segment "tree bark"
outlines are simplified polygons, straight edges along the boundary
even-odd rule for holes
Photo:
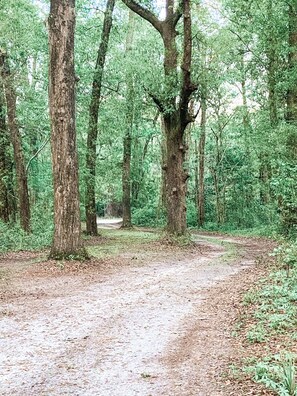
[[[51,144],[54,193],[54,233],[53,242],[50,253],[50,259],[86,259],[87,255],[81,239],[81,230],[78,173],[78,161],[76,143],[75,110],[75,84],[74,61],[74,39],[75,17],[75,0],[51,0],[49,20],[49,47],[50,53],[49,76],[49,96],[51,127]]]
[[[131,209],[131,157],[132,135],[133,126],[134,118],[134,97],[133,76],[131,75],[131,71],[128,71],[126,77],[127,83],[126,106],[125,129],[126,129],[124,138],[123,147],[123,160],[122,179],[123,201],[122,200],[123,217],[122,228],[132,228]],[[128,56],[132,49],[134,30],[134,23],[133,14],[131,10],[129,12],[128,33],[127,31],[126,44],[125,55]]]
[[[277,79],[277,69],[278,65],[277,64],[276,44],[276,39],[275,34],[273,30],[273,24],[271,27],[271,32],[269,36],[268,43],[267,53],[268,63],[268,70],[267,68],[268,76],[268,97],[269,111],[270,123],[273,128],[278,124],[277,101],[276,83]],[[269,21],[273,23],[273,0],[269,0],[268,5],[267,13]]]
[[[4,88],[1,79],[0,82],[0,219],[4,222],[9,222],[10,218],[9,192],[8,184],[11,177],[12,179],[12,175],[10,171],[10,160],[9,156],[10,148],[10,143],[6,124],[5,111]]]
[[[101,92],[103,75],[105,60],[107,52],[110,33],[112,26],[112,17],[115,1],[116,0],[108,0],[107,2],[103,25],[100,44],[98,50],[96,64],[94,73],[90,106],[89,111],[89,121],[87,143],[86,166],[86,176],[85,180],[86,184],[85,207],[86,213],[86,231],[88,235],[98,236],[97,223],[95,191],[96,171],[96,154],[98,131],[98,125],[99,109],[101,97]]]
[[[289,4],[289,33],[288,42],[289,46],[288,63],[288,67],[291,74],[292,81],[287,92],[287,108],[286,119],[288,123],[297,123],[297,79],[295,75],[297,66],[297,0],[291,0],[291,4]]]
[[[8,128],[9,130],[13,147],[14,157],[18,190],[20,224],[24,231],[30,232],[30,204],[29,199],[27,178],[24,160],[24,156],[22,146],[21,137],[18,124],[16,110],[16,93],[13,85],[12,78],[7,58],[7,54],[0,50],[0,69],[4,87],[7,109]]]
[[[200,127],[199,150],[199,179],[198,202],[198,226],[203,227],[205,220],[205,201],[204,184],[205,162],[205,153],[206,131],[206,115],[207,107],[205,94],[203,93],[201,100],[201,118]]]
[[[164,21],[160,21],[153,13],[139,4],[132,0],[122,0],[128,7],[150,23],[160,34],[162,38],[164,46],[164,64],[165,86],[162,98],[156,96],[152,91],[150,94],[163,116],[164,127],[166,138],[166,162],[163,167],[166,174],[166,197],[167,219],[167,231],[169,235],[174,235],[181,236],[185,234],[187,229],[186,224],[186,185],[188,174],[184,169],[184,163],[186,147],[184,143],[184,134],[187,126],[193,119],[189,110],[189,103],[191,95],[197,88],[191,80],[192,40],[191,17],[190,0],[185,0],[179,3],[175,9],[174,0],[166,0],[166,17]],[[177,36],[176,25],[183,15],[183,54],[180,67],[181,73],[181,81],[179,93],[176,95],[176,88],[179,84],[178,71],[178,61],[179,57],[176,39]]]

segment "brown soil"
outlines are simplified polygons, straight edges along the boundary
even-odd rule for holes
[[[0,373],[0,395],[5,396],[63,395],[104,396],[162,396],[269,395],[267,391],[248,381],[233,381],[228,374],[230,362],[239,355],[248,354],[239,341],[231,336],[239,309],[239,302],[243,294],[265,271],[260,259],[271,249],[271,242],[258,239],[230,238],[220,236],[202,237],[197,236],[197,246],[189,249],[179,249],[154,242],[128,246],[114,256],[85,263],[68,262],[59,264],[45,260],[46,253],[11,253],[0,258]],[[104,239],[90,240],[91,245],[104,244]]]

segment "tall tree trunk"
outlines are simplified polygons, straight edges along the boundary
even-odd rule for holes
[[[16,112],[16,95],[8,62],[6,53],[0,50],[0,68],[4,86],[7,109],[8,127],[10,133],[14,154],[14,159],[18,189],[19,210],[20,218],[20,224],[24,231],[30,232],[30,206],[28,190],[27,177],[24,160],[24,156],[22,146],[21,137],[18,124]]]
[[[132,228],[131,211],[131,145],[132,139],[131,134],[127,132],[124,138],[123,147],[123,158],[122,181],[122,187],[123,191],[122,206],[123,215],[122,228]]]
[[[91,99],[89,111],[89,121],[87,143],[86,166],[86,176],[85,180],[86,186],[85,204],[86,214],[86,230],[87,234],[96,236],[98,233],[97,227],[96,204],[95,192],[96,172],[96,154],[98,131],[98,122],[102,83],[105,60],[107,52],[110,33],[112,26],[112,17],[115,1],[116,0],[108,0],[107,2],[103,25],[101,37],[101,41],[99,46],[93,80]]]
[[[75,0],[51,0],[49,20],[49,47],[50,53],[49,76],[49,96],[51,127],[51,144],[53,171],[54,197],[54,233],[53,242],[50,253],[50,259],[86,259],[87,255],[81,239],[81,229],[78,172],[78,161],[76,143],[75,108],[75,84],[74,61],[74,40],[75,18]]]
[[[9,194],[8,183],[11,176],[12,176],[9,171],[9,159],[10,143],[6,123],[5,112],[4,89],[2,82],[2,79],[0,79],[0,219],[4,222],[9,222],[10,216]]]
[[[291,83],[287,92],[287,111],[286,118],[287,122],[297,124],[297,80],[296,76],[297,62],[297,0],[291,0],[291,4],[289,4],[289,33],[288,42],[289,46],[288,63],[289,71],[291,72],[291,76],[293,83]]]
[[[157,211],[157,220],[161,219],[160,218],[160,214],[166,211],[166,160],[167,156],[166,151],[166,142],[165,129],[163,117],[160,117],[161,139],[160,143],[161,159],[161,178],[160,189],[158,206]]]
[[[164,126],[166,137],[166,162],[163,167],[166,173],[166,197],[167,219],[167,231],[169,235],[176,235],[180,236],[186,234],[186,182],[188,178],[188,174],[184,169],[184,163],[186,147],[184,143],[184,134],[187,126],[193,119],[188,108],[191,95],[197,88],[191,81],[192,39],[191,17],[190,0],[185,0],[175,8],[175,4],[174,0],[166,0],[166,16],[165,20],[161,21],[151,11],[132,0],[122,0],[128,7],[150,23],[160,34],[162,38],[164,46],[164,62],[165,86],[162,99],[152,92],[148,92],[163,115]],[[176,87],[179,86],[178,65],[179,56],[178,52],[176,38],[177,36],[176,25],[183,15],[183,54],[180,67],[181,73],[180,93],[176,94]]]
[[[39,148],[39,137],[35,130],[33,133],[30,133],[29,140],[30,148],[30,152],[31,158],[35,158],[30,162],[31,178],[31,188],[30,192],[31,204],[35,204],[38,199],[39,191],[40,180],[39,169],[39,162],[36,154]],[[32,67],[28,66],[28,77],[31,95],[33,100],[36,91],[37,79],[37,54],[35,54],[32,61]],[[29,167],[27,170],[28,178],[29,176]]]
[[[269,109],[270,123],[272,127],[276,126],[278,124],[277,103],[276,80],[277,82],[277,69],[278,65],[277,64],[276,43],[276,39],[274,31],[274,26],[272,25],[270,30],[267,53],[268,63],[268,99]],[[269,0],[268,5],[267,13],[269,22],[273,24],[273,20],[274,15],[273,10],[273,0]]]
[[[198,226],[203,227],[205,220],[205,192],[204,194],[205,187],[204,183],[205,163],[205,153],[206,131],[206,115],[207,107],[205,94],[203,94],[201,98],[201,118],[200,127],[199,150],[199,180],[198,203]]]
[[[122,228],[132,228],[131,209],[131,157],[132,135],[134,116],[134,96],[133,77],[130,70],[126,76],[127,83],[126,106],[125,128],[126,128],[123,144],[123,160],[122,179],[123,201],[122,200],[123,217]],[[130,9],[129,14],[128,31],[126,39],[126,45],[125,54],[127,58],[132,49],[134,29],[134,20],[133,13]]]

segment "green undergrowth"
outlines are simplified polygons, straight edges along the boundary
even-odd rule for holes
[[[103,230],[100,232],[102,236],[106,238],[103,244],[94,246],[89,246],[88,249],[89,254],[97,258],[104,258],[114,256],[124,252],[134,251],[141,248],[144,244],[153,242],[157,240],[159,236],[158,233],[135,230],[131,229],[132,230]]]
[[[247,311],[242,328],[246,341],[251,344],[257,344],[263,353],[263,358],[247,362],[244,371],[249,373],[255,381],[263,384],[268,388],[274,391],[276,395],[285,396],[297,396],[296,373],[297,358],[296,354],[297,330],[297,242],[286,242],[276,249],[273,254],[276,258],[276,265],[267,277],[259,281],[257,285],[244,296],[243,304]]]
[[[262,237],[277,238],[278,234],[278,231],[276,227],[271,225],[267,225],[250,228],[243,228],[235,229],[234,227],[222,226],[207,224],[203,229],[199,229],[198,232],[201,231],[211,232],[225,234],[232,236],[255,237]]]
[[[274,391],[276,395],[283,396],[296,396],[297,392],[296,371],[297,355],[287,352],[282,352],[284,353],[267,356],[261,360],[253,362],[245,367],[244,371],[251,376],[252,376],[255,381],[262,384],[267,388]]]
[[[53,230],[53,225],[49,220],[43,221],[38,220],[37,215],[32,217],[31,233],[24,232],[18,224],[7,224],[0,221],[0,253],[11,251],[18,251],[27,250],[29,251],[40,250],[47,247],[51,244],[52,240]]]

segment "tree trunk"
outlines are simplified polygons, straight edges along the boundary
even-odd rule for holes
[[[205,220],[205,204],[204,183],[205,161],[205,153],[206,131],[206,114],[207,108],[205,95],[202,95],[201,102],[201,120],[200,127],[199,150],[199,181],[198,204],[198,226],[203,227]]]
[[[187,126],[194,119],[189,110],[189,105],[191,94],[198,88],[191,82],[192,38],[191,17],[190,0],[185,0],[175,7],[175,0],[166,0],[165,8],[166,12],[166,16],[165,20],[160,20],[151,11],[132,0],[122,0],[128,7],[150,23],[160,34],[162,38],[164,46],[164,90],[162,98],[152,92],[149,93],[163,116],[164,126],[166,137],[166,162],[163,167],[166,173],[166,196],[167,218],[167,231],[169,235],[176,235],[180,236],[186,234],[186,183],[188,176],[184,169],[184,161],[186,148],[184,144],[184,133]],[[176,25],[183,15],[183,55],[181,61],[180,67],[178,67],[178,61],[180,58],[178,52],[176,38],[177,36]],[[176,86],[180,86],[180,92],[176,93]],[[179,85],[179,69],[181,76],[181,82]]]
[[[10,134],[13,147],[14,159],[18,189],[20,224],[24,231],[30,232],[30,206],[28,190],[27,177],[24,161],[24,156],[22,148],[21,137],[17,120],[16,109],[16,94],[13,85],[12,78],[6,55],[3,51],[0,51],[0,69],[4,87],[7,109],[8,127]]]
[[[277,64],[276,43],[276,39],[274,31],[274,27],[272,24],[269,29],[271,32],[268,37],[268,47],[267,51],[268,65],[268,99],[269,109],[270,123],[273,128],[278,124],[277,103],[276,80],[277,82],[277,69],[278,65]],[[269,23],[273,23],[273,0],[269,0],[268,5],[267,14],[269,19]]]
[[[8,184],[9,180],[12,176],[9,171],[9,164],[10,160],[9,156],[10,148],[10,143],[7,129],[6,124],[5,112],[4,91],[3,85],[0,79],[0,219],[4,222],[9,222],[10,216],[9,193]]]
[[[287,94],[287,111],[286,118],[287,122],[292,123],[297,123],[297,80],[296,76],[297,60],[297,0],[292,0],[289,6],[289,35],[288,42],[289,46],[288,65],[291,76],[293,83],[290,84]]]
[[[270,192],[269,181],[271,178],[271,167],[268,154],[264,152],[260,153],[260,167],[259,171],[260,189],[260,199],[261,203],[265,205],[269,203],[270,201]]]
[[[178,120],[170,116],[164,116],[164,122],[166,137],[166,155],[167,155],[165,168],[166,174],[166,199],[167,221],[167,232],[171,235],[181,236],[185,234],[187,229],[186,220],[186,182],[188,178],[188,175],[183,168],[186,149],[183,137],[185,133],[181,133],[181,127],[178,122]]]
[[[122,228],[132,228],[131,211],[131,143],[132,139],[130,134],[131,133],[127,132],[124,138],[123,151],[123,161],[122,178],[122,182],[123,196],[122,203],[123,215]]]
[[[87,142],[86,167],[86,176],[85,180],[86,184],[85,207],[86,213],[86,230],[87,234],[96,236],[98,234],[97,225],[95,190],[96,174],[96,154],[98,131],[98,122],[102,83],[105,60],[108,47],[109,38],[112,25],[112,16],[115,0],[108,0],[107,2],[103,25],[101,37],[101,41],[99,46],[93,80],[91,99],[89,111],[89,122]]]
[[[50,259],[83,259],[88,258],[81,239],[80,204],[79,199],[78,166],[78,161],[76,143],[75,110],[75,84],[74,61],[74,39],[75,17],[75,0],[51,0],[49,20],[49,47],[50,53],[49,76],[49,96],[51,127],[51,144],[53,171],[54,199],[54,233],[53,242],[50,253]]]
[[[132,228],[131,209],[131,156],[132,134],[134,118],[134,96],[133,77],[130,70],[126,76],[127,83],[126,106],[126,115],[125,119],[126,123],[125,128],[126,128],[124,140],[123,145],[123,159],[122,180],[123,202],[122,200],[123,217],[122,228]],[[130,9],[129,14],[128,31],[126,39],[126,45],[125,54],[127,58],[132,49],[134,29],[134,20],[132,11]]]

